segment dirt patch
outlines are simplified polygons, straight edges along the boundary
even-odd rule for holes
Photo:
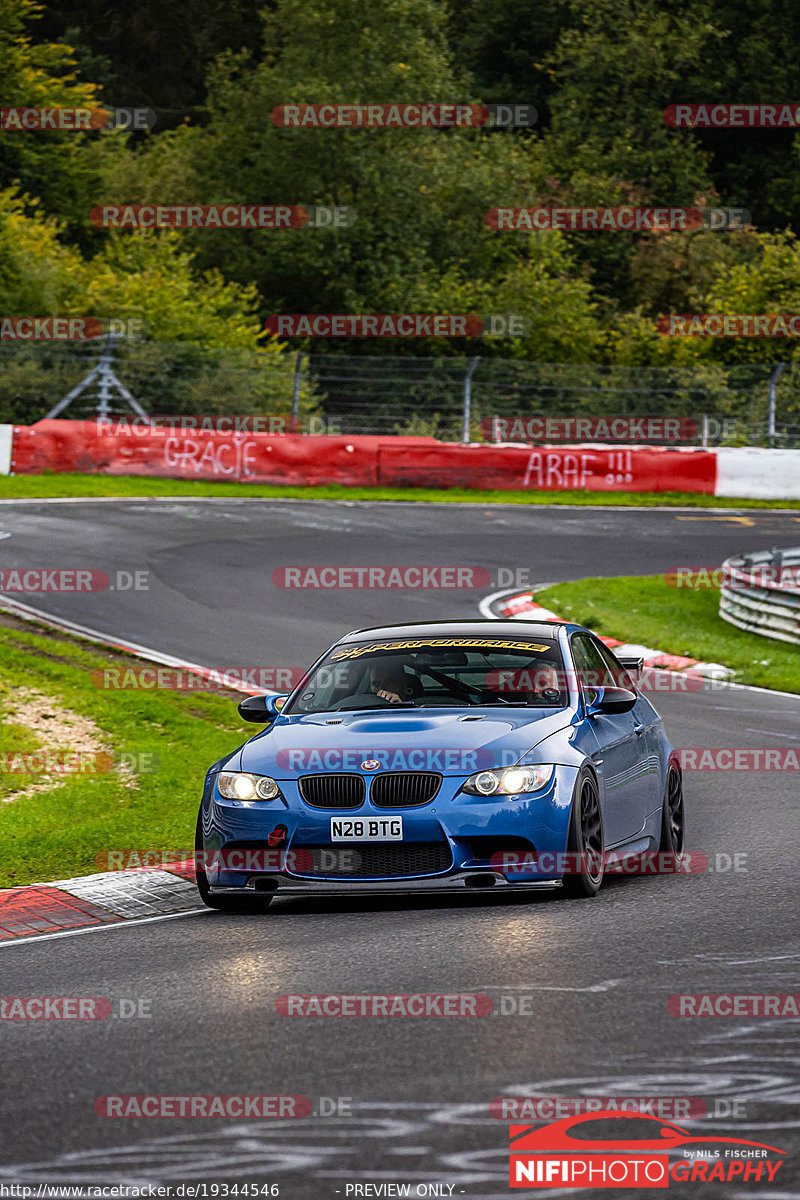
[[[113,759],[113,749],[106,740],[105,732],[90,718],[77,713],[65,707],[60,700],[32,689],[17,688],[5,697],[4,706],[8,723],[25,728],[36,735],[42,749],[52,753],[76,753],[82,756],[106,756]],[[4,797],[5,803],[63,787],[65,780],[56,774],[48,774],[47,779],[40,782],[25,785]],[[129,764],[122,763],[115,768],[115,775],[125,787],[136,788],[138,780]]]

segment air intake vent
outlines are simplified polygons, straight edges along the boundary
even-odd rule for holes
[[[313,807],[339,810],[359,807],[363,803],[365,795],[365,782],[361,776],[352,774],[324,774],[301,777],[298,782],[300,793],[304,801]]]
[[[433,800],[441,785],[442,775],[435,773],[421,773],[399,772],[375,776],[371,782],[370,799],[373,805],[384,808],[423,806]]]
[[[304,876],[324,876],[330,878],[394,878],[436,874],[450,870],[452,863],[452,855],[447,841],[422,843],[387,844],[365,843],[354,844],[346,860],[332,868],[330,862],[338,856],[330,853],[341,850],[342,846],[319,845],[295,846],[303,868],[294,870],[292,874]],[[312,863],[305,865],[308,852],[312,857]]]

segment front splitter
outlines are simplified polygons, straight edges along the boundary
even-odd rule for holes
[[[562,887],[562,880],[549,880],[511,883],[502,875],[488,871],[479,873],[482,879],[493,879],[492,883],[475,883],[478,872],[469,871],[438,878],[427,877],[380,881],[365,880],[361,881],[287,878],[285,882],[281,880],[275,888],[258,887],[259,877],[254,877],[248,880],[246,887],[210,887],[211,895],[240,895],[254,892],[262,896],[284,896],[318,894],[346,894],[350,895],[424,893],[437,893],[450,891],[476,893],[493,891],[497,889],[505,891],[555,890]]]

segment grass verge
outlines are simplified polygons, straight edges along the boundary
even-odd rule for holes
[[[0,499],[25,499],[71,497],[140,497],[150,496],[212,498],[263,498],[460,503],[588,506],[683,507],[702,509],[728,508],[745,509],[800,509],[800,501],[777,501],[717,497],[679,492],[646,493],[634,492],[610,492],[452,489],[324,486],[304,487],[185,480],[145,476],[118,476],[48,473],[39,475],[0,476]]]
[[[92,671],[109,666],[130,666],[133,659],[0,614],[0,707],[6,712],[21,693],[47,696],[54,719],[66,710],[94,723],[117,766],[100,774],[76,773],[58,776],[9,772],[15,756],[27,751],[60,749],[41,719],[32,730],[9,721],[0,726],[0,876],[1,887],[97,872],[97,856],[111,849],[192,850],[197,809],[205,773],[212,762],[242,744],[247,734],[235,710],[236,694],[100,689],[92,682]],[[17,799],[18,794],[49,780],[54,786]]]
[[[719,594],[717,589],[676,589],[666,584],[662,575],[640,577],[590,578],[554,586],[536,594],[536,601],[563,617],[588,626],[599,634],[704,661],[719,662],[736,671],[736,682],[800,694],[800,646],[794,646],[741,631],[721,619],[718,614]]]

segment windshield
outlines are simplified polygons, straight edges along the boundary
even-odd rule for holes
[[[283,713],[302,713],[407,707],[498,705],[519,705],[539,707],[564,707],[568,701],[561,653],[555,640],[544,638],[534,643],[495,638],[447,638],[441,637],[340,645],[334,648],[299,687],[292,701],[285,706]]]

